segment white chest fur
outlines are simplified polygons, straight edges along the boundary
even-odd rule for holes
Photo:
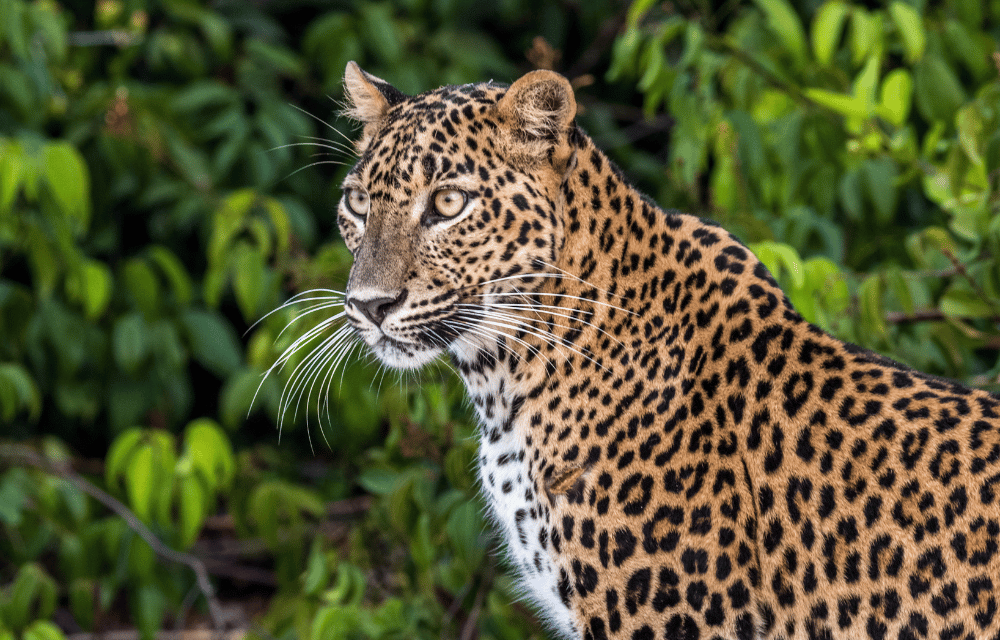
[[[510,391],[506,376],[499,375],[501,365],[492,371],[471,371],[463,368],[463,376],[480,418],[479,474],[483,491],[494,523],[503,540],[508,559],[519,572],[524,596],[535,603],[543,619],[564,638],[581,638],[574,615],[563,602],[559,592],[559,571],[551,542],[543,532],[547,524],[535,481],[531,476],[526,444],[526,421],[523,415],[511,417],[518,407],[512,407],[504,391]]]

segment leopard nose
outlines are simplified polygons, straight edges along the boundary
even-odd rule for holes
[[[399,306],[405,300],[408,291],[404,289],[394,297],[390,296],[383,296],[365,300],[359,299],[355,297],[349,297],[347,302],[361,313],[377,326],[380,326],[390,311]]]

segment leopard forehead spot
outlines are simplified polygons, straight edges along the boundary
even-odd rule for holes
[[[659,208],[637,191],[573,121],[575,102],[568,82],[551,72],[533,72],[508,87],[488,83],[444,88],[410,98],[350,64],[345,78],[354,116],[363,123],[358,162],[344,183],[367,196],[368,215],[358,215],[341,201],[337,221],[355,260],[348,287],[347,318],[359,336],[385,364],[413,369],[438,356],[449,357],[463,379],[480,418],[479,471],[483,491],[522,587],[554,632],[565,638],[830,638],[1000,638],[1000,398],[916,371],[831,336],[801,318],[761,262],[733,236],[711,222]],[[449,190],[444,212],[433,208],[441,190]]]

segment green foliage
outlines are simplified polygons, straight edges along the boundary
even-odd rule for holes
[[[282,639],[481,637],[500,640],[545,637],[517,594],[484,517],[474,478],[475,430],[461,387],[447,370],[431,369],[409,386],[358,361],[339,372],[330,389],[287,403],[308,348],[271,369],[282,353],[324,320],[324,314],[286,301],[301,290],[338,288],[346,279],[351,257],[336,236],[333,212],[344,164],[351,163],[351,124],[336,118],[343,66],[351,59],[410,93],[447,83],[512,79],[535,63],[553,64],[579,86],[580,122],[641,186],[663,203],[714,218],[749,242],[805,316],[833,333],[928,370],[994,389],[1000,369],[1000,211],[1000,85],[993,60],[1000,14],[997,3],[823,2],[681,3],[438,0],[238,2],[0,0],[0,345],[0,640],[62,640],[67,613],[86,632],[125,622],[150,639],[159,630],[209,613],[191,567],[165,560],[136,531],[143,525],[168,547],[206,558],[221,598],[237,602],[248,590],[268,604],[251,634]],[[128,521],[80,486],[106,492],[136,517]]]
[[[430,373],[421,389],[403,389],[393,380],[373,385],[374,368],[352,363],[333,380],[333,391],[282,404],[308,349],[299,350],[281,367],[270,369],[282,352],[324,318],[293,304],[269,314],[301,289],[342,287],[351,261],[331,215],[344,165],[351,161],[352,124],[337,119],[343,69],[351,58],[409,91],[492,78],[510,80],[523,70],[536,23],[553,46],[577,52],[598,33],[614,4],[603,0],[567,14],[559,1],[504,0],[492,7],[469,0],[271,3],[168,1],[0,0],[0,335],[0,640],[56,640],[61,632],[48,619],[91,632],[126,622],[151,639],[159,629],[210,613],[191,567],[162,558],[137,531],[143,526],[167,547],[207,558],[223,599],[246,592],[226,577],[234,567],[260,581],[253,593],[270,604],[255,623],[267,637],[442,637],[476,627],[487,638],[526,637],[539,632],[524,610],[511,610],[509,584],[491,551],[472,474],[473,432],[460,387],[449,374]],[[366,501],[331,533],[327,522],[338,506]],[[237,555],[217,558],[212,540],[238,541]],[[114,503],[135,516],[128,520],[108,506]],[[68,464],[82,486],[62,475]]]

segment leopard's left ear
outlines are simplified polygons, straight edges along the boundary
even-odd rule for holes
[[[363,139],[357,144],[362,148],[367,145],[368,140],[381,123],[391,107],[405,100],[407,96],[385,81],[362,70],[354,61],[349,61],[346,67],[344,78],[345,95],[349,104],[343,114],[363,124],[364,128]]]
[[[557,73],[547,70],[536,70],[526,74],[513,83],[497,104],[497,111],[510,126],[529,138],[545,140],[556,142],[570,130],[577,108],[573,90],[568,80]]]

